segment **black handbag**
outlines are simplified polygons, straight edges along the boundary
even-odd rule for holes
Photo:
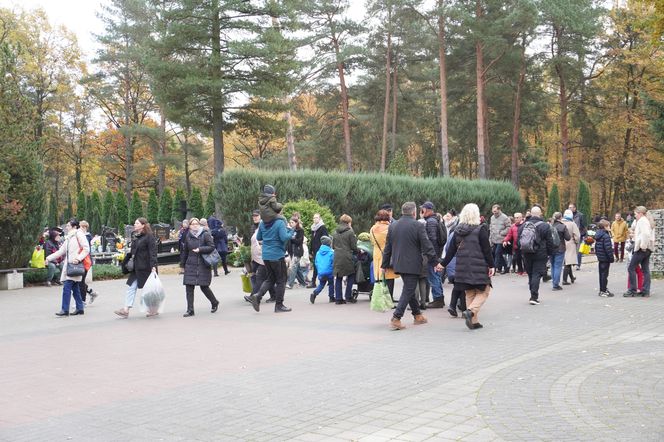
[[[216,265],[218,265],[221,261],[221,257],[216,248],[210,253],[206,254],[201,254],[202,257],[206,263],[210,268],[212,268]]]
[[[84,265],[82,261],[76,264],[71,263],[68,258],[68,242],[67,244],[67,260],[66,264],[67,268],[66,273],[68,277],[77,277],[85,275],[85,270]]]

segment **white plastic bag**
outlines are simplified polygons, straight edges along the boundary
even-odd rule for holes
[[[141,299],[141,311],[148,314],[152,315],[163,312],[165,293],[163,286],[156,272],[152,271],[143,288]]]
[[[87,272],[85,281],[86,285],[91,285],[93,281],[93,268],[91,267]]]

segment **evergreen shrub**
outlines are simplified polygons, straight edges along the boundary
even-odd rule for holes
[[[294,212],[299,212],[301,223],[305,233],[305,235],[308,239],[310,245],[311,237],[311,232],[310,228],[313,223],[313,216],[316,212],[320,214],[329,233],[332,235],[337,225],[335,216],[329,208],[319,204],[314,200],[300,200],[292,202],[288,202],[284,204],[283,213],[286,219],[290,219]]]
[[[159,222],[158,216],[159,214],[159,202],[155,191],[152,188],[149,193],[148,201],[147,206],[147,219],[150,224],[155,224]]]
[[[160,199],[159,206],[159,213],[158,218],[160,223],[165,223],[170,225],[172,221],[173,203],[173,198],[170,189],[166,188],[163,192]]]
[[[312,199],[322,206],[329,207],[335,219],[345,212],[353,218],[353,228],[357,233],[368,230],[373,224],[374,215],[384,203],[393,204],[395,217],[400,217],[400,206],[407,201],[415,201],[418,205],[428,200],[434,203],[438,212],[453,208],[460,211],[465,204],[471,202],[478,204],[482,213],[490,215],[491,206],[496,203],[501,205],[506,214],[524,209],[524,204],[519,193],[508,181],[470,180],[447,178],[419,178],[373,173],[359,173],[351,174],[339,172],[305,171],[292,172],[282,171],[232,170],[224,173],[216,181],[217,197],[227,225],[236,227],[241,234],[246,235],[250,232],[252,210],[256,209],[259,195],[265,183],[276,187],[278,201],[285,203],[305,199]]]

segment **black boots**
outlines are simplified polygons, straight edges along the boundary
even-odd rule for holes
[[[189,310],[182,316],[185,317],[190,317],[195,315],[194,311],[193,310]]]

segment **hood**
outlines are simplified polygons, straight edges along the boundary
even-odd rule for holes
[[[326,255],[332,253],[332,249],[327,245],[321,245],[317,253],[319,253],[323,255]]]
[[[463,237],[467,236],[468,235],[475,230],[475,229],[481,227],[478,225],[472,225],[461,223],[459,223],[455,229],[454,231],[456,235]]]
[[[336,229],[336,233],[338,233],[340,234],[349,230],[350,230],[350,226],[345,224],[340,224]]]
[[[596,232],[595,237],[596,240],[602,239],[604,236],[608,236],[609,234],[606,230],[600,229],[599,228]]]
[[[260,205],[265,205],[270,199],[274,197],[275,196],[271,195],[261,194],[258,201]]]

